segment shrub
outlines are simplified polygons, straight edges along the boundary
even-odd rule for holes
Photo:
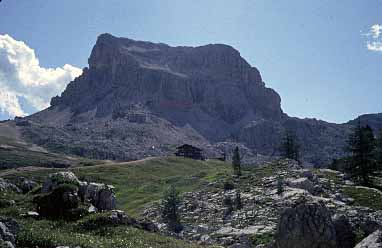
[[[225,181],[223,187],[225,192],[226,191],[232,190],[234,189],[234,185],[233,182],[229,181]]]

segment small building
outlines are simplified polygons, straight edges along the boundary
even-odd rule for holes
[[[204,157],[202,153],[203,150],[188,144],[184,144],[184,145],[177,147],[177,153],[176,151],[175,155],[181,157],[189,158],[197,160],[204,160]]]

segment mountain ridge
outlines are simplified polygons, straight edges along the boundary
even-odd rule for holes
[[[102,34],[98,38],[89,58],[89,67],[83,70],[83,74],[70,83],[61,95],[53,98],[49,108],[26,118],[31,124],[23,127],[23,135],[33,142],[52,150],[94,158],[131,160],[151,156],[165,155],[173,152],[175,146],[184,143],[190,143],[204,148],[209,155],[216,156],[233,145],[224,146],[220,144],[242,144],[254,158],[257,154],[272,155],[277,154],[280,142],[286,130],[295,132],[300,140],[303,160],[320,165],[328,164],[331,159],[343,156],[347,138],[353,123],[336,124],[314,119],[301,119],[289,116],[281,109],[281,98],[277,92],[266,86],[258,69],[252,66],[231,45],[213,44],[198,47],[172,46],[161,43],[155,43],[115,37],[109,34]]]

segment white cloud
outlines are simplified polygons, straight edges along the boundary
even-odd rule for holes
[[[371,51],[382,52],[382,41],[374,41],[370,42],[367,42],[367,49]]]
[[[378,24],[375,24],[370,27],[370,31],[365,35],[368,37],[366,44],[369,51],[380,52],[382,52],[382,25]]]
[[[8,92],[1,89],[0,90],[0,113],[8,115],[17,116],[22,116],[27,114],[22,110],[19,102],[18,101],[17,95]]]
[[[379,38],[382,32],[382,25],[378,24],[375,24],[371,26],[370,31],[370,35],[375,39]]]
[[[17,116],[29,114],[25,112],[19,99],[22,97],[35,109],[41,110],[49,106],[50,99],[54,96],[60,94],[65,88],[67,84],[82,73],[82,70],[73,66],[67,64],[62,67],[54,68],[46,68],[40,67],[38,58],[36,56],[34,50],[27,46],[24,42],[16,40],[7,35],[0,35],[0,111],[9,113],[10,116]]]

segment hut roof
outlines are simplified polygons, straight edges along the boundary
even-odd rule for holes
[[[202,151],[202,149],[196,147],[188,144],[183,144],[185,145],[182,145],[176,148],[179,149],[187,149],[187,148],[199,151]]]

